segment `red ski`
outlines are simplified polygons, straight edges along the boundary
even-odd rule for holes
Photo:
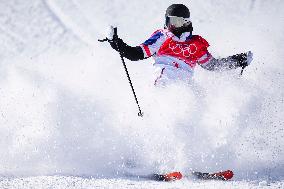
[[[193,174],[197,179],[208,180],[230,180],[233,176],[234,175],[232,171],[230,170],[226,170],[228,171],[224,171],[215,173],[209,173],[195,172],[197,171],[192,172],[192,176]],[[172,181],[179,180],[183,178],[183,176],[181,172],[170,172],[172,173],[162,174],[155,174],[151,176],[152,181],[153,180],[160,181]]]
[[[172,173],[162,174],[156,174],[152,175],[150,179],[158,181],[172,181],[179,180],[184,176],[179,172],[170,172]]]

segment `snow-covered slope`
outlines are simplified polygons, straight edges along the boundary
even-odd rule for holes
[[[164,11],[173,1],[144,1],[108,0],[102,1],[80,0],[11,0],[7,1],[1,0],[0,5],[0,148],[0,186],[13,188],[15,183],[22,185],[20,180],[10,180],[12,176],[24,177],[48,175],[78,175],[80,182],[90,182],[92,186],[106,187],[113,184],[116,180],[109,181],[84,179],[84,175],[96,177],[118,178],[119,186],[124,187],[128,182],[121,178],[127,173],[144,174],[177,170],[187,173],[191,170],[210,171],[234,169],[236,182],[223,185],[227,187],[257,186],[259,179],[264,186],[283,179],[284,171],[283,90],[284,77],[283,68],[284,17],[282,11],[284,4],[282,0],[232,0],[221,2],[215,0],[193,1],[178,1],[190,7],[195,32],[210,41],[210,52],[218,58],[249,50],[254,51],[254,61],[239,79],[239,70],[222,73],[212,73],[197,67],[193,84],[189,86],[179,84],[163,89],[153,87],[151,60],[132,63],[127,61],[128,68],[142,108],[145,114],[143,119],[137,116],[137,109],[119,57],[108,45],[99,43],[96,39],[103,38],[108,25],[117,24],[120,37],[130,44],[137,45],[144,41],[157,29],[163,27]],[[74,182],[74,178],[64,177],[37,177],[23,181],[36,187],[36,183],[43,179],[47,182]],[[128,181],[135,188],[165,187],[166,185],[136,181]],[[171,187],[203,187],[203,183],[195,183],[191,186],[189,180],[181,183],[171,184]],[[254,180],[251,184],[241,180]],[[276,189],[281,183],[273,183]]]

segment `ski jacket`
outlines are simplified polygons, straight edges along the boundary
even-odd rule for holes
[[[142,60],[150,57],[154,58],[154,65],[157,69],[156,70],[157,75],[156,76],[155,85],[157,82],[164,83],[170,80],[187,80],[193,76],[195,66],[198,64],[203,68],[212,71],[234,69],[240,67],[244,67],[248,65],[247,60],[247,53],[237,54],[226,58],[216,59],[208,52],[209,43],[203,38],[197,35],[193,35],[189,32],[184,32],[179,38],[166,29],[162,29],[155,32],[143,43],[140,46],[132,47],[126,44],[122,39],[118,38],[109,41],[111,45],[115,50],[120,51],[121,55],[132,61]]]
[[[196,35],[191,35],[190,31],[183,33],[179,38],[164,28],[163,30],[159,30],[153,33],[150,38],[140,45],[143,50],[144,54],[144,58],[153,57],[155,61],[154,62],[154,66],[165,67],[172,67],[181,69],[189,72],[193,75],[193,70],[197,64],[203,65],[211,61],[212,55],[208,52],[207,48],[209,47],[209,43],[204,39],[200,36]]]

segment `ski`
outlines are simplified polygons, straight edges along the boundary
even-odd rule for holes
[[[226,170],[228,171],[224,171],[215,173],[209,173],[195,172],[191,173],[198,179],[207,180],[230,180],[233,176],[234,175],[232,171],[230,170]]]
[[[162,174],[154,174],[150,176],[151,181],[152,180],[159,181],[172,181],[179,180],[184,176],[179,172],[170,172],[172,173]]]
[[[226,170],[228,171],[224,171],[213,173],[206,173],[194,171],[192,174],[195,178],[205,180],[225,180],[223,181],[229,180],[233,177],[234,173],[230,170]],[[154,174],[149,177],[151,180],[160,181],[173,181],[182,179],[184,177],[181,172],[170,172],[172,173],[160,174]]]

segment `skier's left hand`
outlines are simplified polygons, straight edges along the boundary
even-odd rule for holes
[[[253,59],[253,54],[250,50],[248,53],[247,51],[247,65],[246,66],[250,65]]]
[[[236,66],[239,67],[245,68],[246,66],[250,65],[251,61],[252,63],[253,57],[253,53],[251,51],[247,51],[249,52],[237,54],[230,57],[230,58],[236,62],[237,62]]]

